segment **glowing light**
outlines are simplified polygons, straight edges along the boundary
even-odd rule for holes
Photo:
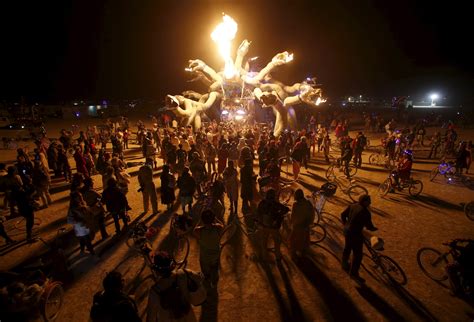
[[[192,72],[192,68],[185,68],[184,70],[187,72]]]
[[[322,103],[326,102],[327,100],[320,97],[318,97],[315,103],[316,105],[320,105]],[[343,104],[344,106],[346,105],[344,104]]]
[[[218,25],[211,34],[211,37],[214,42],[217,43],[219,52],[225,63],[224,76],[229,79],[234,77],[237,73],[234,67],[233,61],[231,55],[231,47],[232,41],[235,37],[238,27],[237,23],[228,15],[223,15],[223,22]]]
[[[439,95],[435,93],[434,93],[430,95],[431,101],[431,106],[435,106],[435,99],[436,101],[439,97]]]
[[[237,121],[243,120],[244,116],[242,115],[236,115],[235,118],[236,122]]]
[[[223,115],[227,115],[230,113],[226,110],[224,110],[220,113]]]
[[[244,115],[247,113],[245,111],[241,110],[237,110],[237,112],[236,113],[240,115]]]

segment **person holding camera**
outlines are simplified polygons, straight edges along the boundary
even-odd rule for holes
[[[149,203],[151,202],[152,209],[154,214],[158,213],[158,208],[156,188],[153,179],[153,159],[147,158],[144,165],[139,169],[138,176],[138,180],[140,187],[139,192],[142,192],[144,209],[144,213],[147,213],[149,208]]]

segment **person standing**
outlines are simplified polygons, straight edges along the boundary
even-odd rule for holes
[[[218,278],[219,259],[220,251],[220,237],[224,228],[222,224],[216,221],[216,215],[209,209],[202,212],[201,217],[203,225],[196,227],[195,234],[198,240],[200,252],[200,263],[201,271],[204,275],[207,288],[214,288],[217,286]]]
[[[120,226],[119,219],[122,219],[125,230],[128,226],[128,220],[126,214],[127,211],[131,209],[128,204],[126,196],[120,190],[117,185],[117,181],[113,178],[110,178],[107,183],[107,188],[103,192],[102,196],[102,200],[105,204],[107,209],[113,217],[115,226],[116,234],[120,234]]]
[[[73,156],[76,163],[76,169],[78,173],[82,173],[85,177],[89,177],[89,173],[87,169],[86,162],[86,161],[81,151],[81,149],[79,145],[77,148],[76,146],[75,152]]]
[[[367,139],[363,133],[359,132],[354,143],[353,152],[354,150],[354,156],[353,160],[356,167],[360,168],[362,163],[362,154],[364,149],[367,144]]]
[[[167,206],[167,212],[171,209],[175,199],[174,188],[175,190],[176,181],[174,175],[170,173],[170,169],[168,165],[164,164],[166,165],[163,165],[162,172],[160,176],[161,184],[161,202]]]
[[[240,172],[241,190],[242,206],[242,210],[243,214],[247,214],[251,209],[251,202],[253,201],[254,195],[253,187],[254,185],[255,176],[253,172],[253,163],[252,159],[246,159]]]
[[[185,167],[180,177],[178,178],[177,185],[179,189],[179,193],[180,201],[182,209],[184,215],[186,211],[186,206],[188,206],[189,212],[190,214],[192,210],[193,195],[195,191],[196,187],[196,183],[193,177],[189,173],[189,168]]]
[[[363,234],[363,229],[366,228],[371,231],[376,231],[377,229],[373,224],[371,218],[371,214],[368,208],[371,203],[371,199],[369,195],[363,195],[359,197],[359,202],[348,206],[341,214],[341,219],[344,226],[345,244],[342,257],[342,268],[346,271],[348,271],[351,277],[359,283],[363,283],[366,281],[359,276],[359,269],[362,261],[364,237]],[[352,265],[349,264],[349,258],[351,253],[353,254],[352,259]]]
[[[281,253],[280,249],[281,243],[280,229],[285,215],[289,210],[289,208],[280,203],[276,198],[276,191],[273,189],[269,189],[266,194],[265,198],[259,203],[257,211],[260,224],[258,228],[261,235],[261,258],[265,260],[267,256],[268,247],[267,249],[268,238],[271,236],[273,240],[275,256],[277,261],[281,259]]]
[[[106,321],[115,322],[125,321],[130,322],[141,322],[138,311],[135,301],[124,292],[124,279],[121,273],[117,271],[110,271],[103,280],[103,285],[104,291],[101,291],[95,294],[93,298],[93,304],[91,309],[90,316],[92,322],[102,322]]]
[[[105,221],[105,212],[101,203],[100,204],[101,196],[98,192],[94,190],[94,183],[92,178],[86,178],[83,183],[84,185],[80,190],[83,196],[83,198],[91,213],[95,222],[95,226],[98,226],[102,239],[104,240],[108,238],[108,234],[106,230]]]
[[[32,180],[33,180],[33,184],[36,190],[37,195],[40,197],[43,203],[43,208],[47,208],[52,202],[51,197],[49,191],[50,184],[50,180],[49,173],[47,173],[41,162],[37,160],[34,166]]]
[[[228,161],[228,166],[223,172],[223,177],[225,189],[227,195],[229,199],[230,205],[230,216],[237,214],[238,210],[238,187],[239,189],[238,173],[234,166],[234,162],[231,160]]]
[[[211,142],[208,141],[204,144],[206,145],[204,151],[206,161],[207,165],[207,172],[210,174],[216,171],[216,166],[215,162],[216,154],[216,150],[214,146]]]
[[[17,203],[18,209],[20,215],[25,218],[26,226],[26,239],[28,243],[33,242],[32,235],[32,231],[34,224],[34,204],[33,195],[35,192],[34,188],[29,177],[25,177],[22,187],[16,186],[13,187],[12,196]]]
[[[290,220],[291,227],[290,240],[290,247],[292,255],[301,256],[309,249],[310,241],[310,229],[315,217],[315,211],[311,202],[304,197],[303,189],[297,189],[294,194],[295,202],[293,205]]]
[[[148,213],[149,205],[150,201],[151,203],[153,214],[158,213],[158,209],[156,189],[155,185],[153,181],[153,159],[147,158],[144,165],[140,167],[138,174],[138,180],[140,187],[140,191],[142,192],[144,209],[144,213]]]

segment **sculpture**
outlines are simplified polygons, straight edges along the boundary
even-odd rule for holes
[[[271,73],[274,68],[287,64],[293,60],[293,54],[286,51],[275,55],[269,63],[258,72],[249,71],[250,61],[256,58],[251,58],[244,62],[245,57],[248,53],[251,42],[244,39],[237,50],[235,61],[231,55],[231,45],[237,31],[237,24],[230,16],[224,15],[222,23],[217,26],[211,35],[212,40],[217,43],[220,54],[224,61],[224,69],[218,72],[199,59],[190,60],[186,71],[191,73],[195,76],[191,81],[201,80],[209,89],[207,94],[202,94],[192,91],[186,91],[179,95],[168,95],[168,103],[177,114],[187,119],[187,124],[193,124],[195,128],[201,127],[201,119],[216,101],[220,100],[221,114],[240,121],[251,112],[252,101],[256,100],[264,107],[271,107],[276,117],[274,135],[278,136],[285,128],[294,128],[296,124],[295,112],[292,106],[302,103],[317,106],[326,101],[323,97],[320,85],[316,84],[315,78],[308,78],[302,82],[287,86],[271,77]]]

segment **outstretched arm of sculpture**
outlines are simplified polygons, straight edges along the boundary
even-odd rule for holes
[[[176,108],[176,112],[180,115],[187,117],[188,119],[187,123],[188,125],[194,122],[194,126],[197,128],[200,127],[201,114],[211,107],[219,96],[218,92],[212,92],[208,94],[202,95],[200,99],[204,101],[196,101],[185,97],[181,95],[176,95],[174,96],[168,95],[169,98],[178,104]]]
[[[276,92],[276,93],[282,101],[283,100],[288,96],[288,95],[280,85],[276,83],[264,83],[266,84],[262,84],[260,87],[262,91],[269,91]]]
[[[209,87],[213,82],[208,76],[201,71],[195,70],[196,71],[192,71],[191,69],[185,69],[195,74],[196,76],[190,80],[188,80],[188,82],[192,82],[200,80],[201,81],[202,81],[205,86]]]
[[[210,67],[201,60],[197,59],[193,60],[189,60],[189,67],[191,71],[201,71],[207,74],[215,81],[222,82],[222,77]]]
[[[236,58],[234,64],[234,66],[235,70],[240,71],[242,67],[242,63],[245,56],[247,55],[251,42],[246,39],[245,39],[238,48]]]
[[[289,54],[286,50],[285,52],[275,55],[270,63],[268,63],[266,67],[261,70],[255,77],[248,77],[246,76],[242,77],[245,82],[249,84],[254,85],[259,84],[262,79],[276,67],[287,63],[293,60],[293,54]]]

